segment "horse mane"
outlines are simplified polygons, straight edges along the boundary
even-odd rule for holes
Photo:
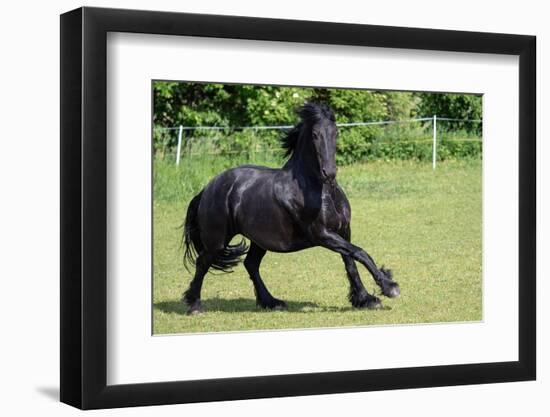
[[[285,151],[285,157],[291,157],[296,148],[300,134],[305,126],[310,126],[323,120],[328,120],[334,123],[335,121],[335,117],[333,111],[328,105],[319,103],[307,102],[296,111],[300,118],[302,120],[297,124],[281,138],[281,143],[282,147]]]

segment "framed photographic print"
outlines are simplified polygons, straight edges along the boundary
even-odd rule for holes
[[[61,401],[85,409],[531,380],[536,376],[535,257],[535,37],[526,36],[243,17],[93,8],[82,8],[61,15]]]

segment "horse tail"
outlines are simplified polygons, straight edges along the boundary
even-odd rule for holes
[[[183,259],[184,265],[187,271],[190,272],[190,266],[196,266],[196,261],[198,254],[202,251],[204,247],[200,236],[200,232],[198,222],[198,210],[202,193],[202,191],[194,197],[189,204],[184,224],[184,229],[182,238],[182,242],[184,247],[184,255]]]
[[[225,272],[233,272],[231,269],[240,263],[241,259],[248,251],[248,247],[243,237],[241,241],[233,245],[229,244],[224,247],[216,256],[210,268]]]
[[[196,261],[199,253],[203,251],[204,247],[201,237],[198,221],[198,210],[202,195],[202,191],[194,197],[189,204],[184,225],[183,239],[184,251],[184,265],[188,272],[190,272],[190,265],[196,266]],[[233,244],[228,244],[220,251],[216,255],[210,267],[216,270],[227,272],[232,272],[232,268],[236,266],[241,260],[242,256],[248,252],[248,247],[243,238],[239,243]]]

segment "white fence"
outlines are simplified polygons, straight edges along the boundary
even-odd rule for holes
[[[437,157],[438,135],[438,123],[445,122],[477,123],[481,123],[482,119],[465,119],[438,117],[436,114],[431,117],[427,117],[402,120],[379,121],[344,123],[337,123],[338,127],[342,128],[363,126],[400,124],[424,122],[431,122],[432,126],[432,166],[434,170],[436,169]],[[184,126],[180,125],[175,127],[155,127],[156,130],[173,131],[177,132],[176,164],[179,165],[180,161],[183,136],[183,131],[208,130],[229,131],[238,130],[286,130],[292,128],[294,125],[252,126]],[[480,141],[477,139],[461,139],[464,141]]]

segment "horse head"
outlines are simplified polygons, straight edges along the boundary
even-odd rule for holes
[[[337,171],[336,162],[336,148],[337,130],[334,113],[326,104],[306,103],[297,111],[302,121],[295,126],[283,140],[283,146],[286,150],[288,156],[292,158],[298,155],[302,164],[305,162],[312,166],[318,177],[322,182],[329,183],[333,183],[335,179]]]

